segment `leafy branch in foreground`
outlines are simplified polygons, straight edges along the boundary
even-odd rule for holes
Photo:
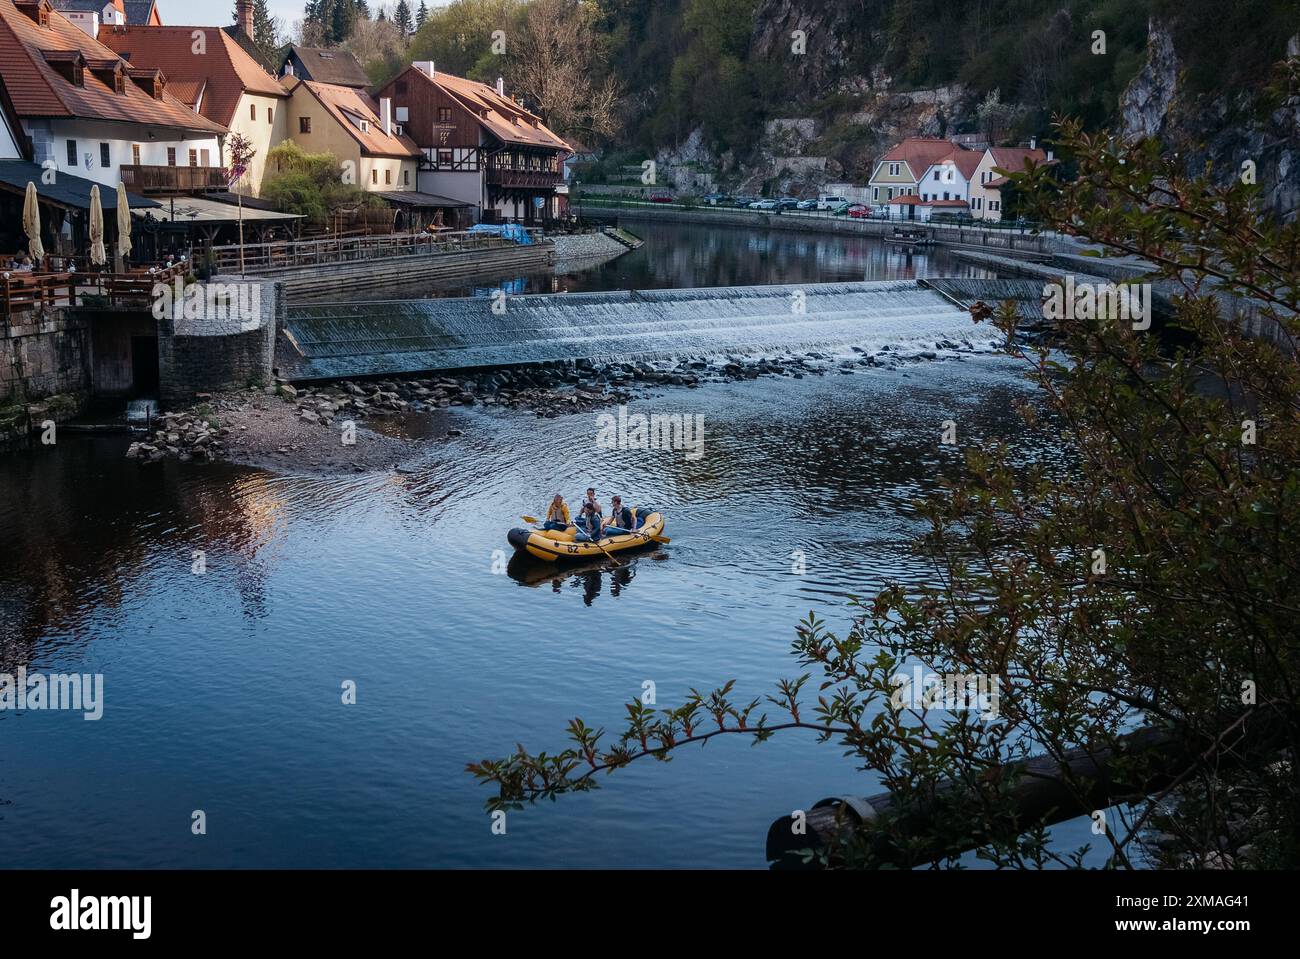
[[[1108,866],[1244,867],[1300,863],[1300,714],[1300,373],[1294,348],[1300,331],[1300,227],[1262,218],[1253,185],[1189,176],[1152,141],[1127,144],[1061,122],[1056,149],[1079,174],[1066,182],[1050,167],[1019,176],[1030,205],[1054,228],[1092,241],[1095,267],[1077,272],[1074,287],[1090,290],[1138,257],[1145,273],[1118,282],[1148,285],[1160,322],[1149,329],[1105,308],[1071,309],[1058,321],[1051,347],[1019,343],[1015,305],[975,305],[974,318],[1001,326],[1036,393],[1020,410],[1030,443],[988,442],[970,446],[939,494],[919,505],[929,529],[916,546],[935,571],[927,587],[891,586],[854,608],[849,632],[838,637],[812,616],[799,627],[793,650],[808,672],[765,698],[775,719],[732,701],[732,683],[666,711],[629,706],[627,727],[610,740],[578,719],[570,725],[571,747],[553,756],[525,751],[469,767],[499,791],[488,803],[497,809],[596,785],[596,774],[720,735],[749,735],[756,741],[799,727],[835,742],[890,795],[889,813],[843,831],[805,857],[831,866],[950,865],[967,849],[998,866],[1079,865],[1085,850],[1060,851],[1048,841],[1049,817],[1020,814],[1026,777],[1050,777],[1083,810],[1097,791],[1069,760],[1082,754],[1104,765],[1120,806],[1094,812]],[[941,676],[997,678],[996,718],[897,701],[898,670],[919,663]],[[1188,758],[1170,775],[1167,751],[1127,749],[1134,730],[1153,730]],[[815,702],[800,699],[815,670],[821,673]]]

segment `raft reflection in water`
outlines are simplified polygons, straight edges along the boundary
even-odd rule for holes
[[[614,567],[604,558],[581,563],[564,565],[542,562],[524,553],[516,553],[507,563],[507,575],[519,585],[536,588],[548,583],[555,594],[563,593],[566,584],[573,590],[581,590],[585,606],[590,606],[601,593],[605,574],[609,575],[609,596],[617,598],[636,576],[636,567],[641,560],[664,561],[669,555],[661,550],[651,554],[631,558],[622,566]]]

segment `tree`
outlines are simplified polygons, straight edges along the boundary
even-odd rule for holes
[[[274,60],[281,45],[282,22],[271,15],[267,0],[254,0],[253,11],[253,34],[251,39],[259,51],[269,60]],[[232,20],[237,21],[237,8],[232,13]]]
[[[428,17],[428,10],[424,1],[425,0],[421,0],[415,16],[415,28],[417,29],[423,26]]]
[[[413,27],[411,17],[410,8],[406,0],[399,0],[394,10],[393,21],[401,33],[404,38],[412,32]]]
[[[831,866],[950,864],[967,848],[999,866],[1079,865],[1082,853],[1051,847],[1042,820],[1017,815],[1024,756],[1043,756],[1035,775],[1056,775],[1072,801],[1102,824],[1097,840],[1114,866],[1169,865],[1291,867],[1300,862],[1300,768],[1291,760],[1300,744],[1300,366],[1300,224],[1279,225],[1260,214],[1257,187],[1190,176],[1153,141],[1130,144],[1087,134],[1073,121],[1060,123],[1057,148],[1079,174],[1065,183],[1051,166],[1015,175],[1039,217],[1056,229],[1150,263],[1150,274],[1109,294],[1086,275],[1071,279],[1102,308],[1076,297],[1060,313],[1053,345],[1023,346],[1016,304],[974,305],[974,318],[999,325],[1037,394],[1019,410],[1027,426],[1060,438],[1059,455],[1046,459],[1000,444],[970,446],[946,493],[920,504],[930,529],[916,547],[934,566],[932,586],[891,586],[858,607],[848,632],[836,635],[812,614],[797,630],[794,649],[806,673],[781,682],[766,701],[779,715],[770,720],[758,699],[736,700],[731,682],[669,710],[631,703],[625,728],[611,740],[577,718],[569,724],[570,748],[534,755],[525,750],[468,765],[470,773],[497,788],[490,809],[597,787],[597,776],[644,757],[667,759],[684,745],[726,734],[762,740],[800,728],[841,744],[859,767],[874,771],[893,798],[887,813],[861,824],[845,820],[828,847],[807,854]],[[997,679],[996,722],[899,699],[899,668],[918,661],[940,676]],[[1099,809],[1093,782],[1078,779],[1063,759],[1071,749],[1106,758],[1112,785]],[[1163,337],[1126,308],[1163,290],[1171,336]],[[1130,749],[1135,729],[1149,730],[1160,749]],[[1154,826],[1167,835],[1161,848],[1142,845]],[[813,671],[820,674],[815,702],[804,695]],[[1059,304],[1062,290],[1050,283],[1043,296]]]
[[[510,59],[509,80],[512,90],[522,94],[528,104],[559,132],[604,138],[612,136],[618,129],[617,110],[621,94],[617,80],[610,74],[598,80],[604,50],[595,29],[595,9],[579,0],[533,0],[527,6],[522,29],[508,51]]]
[[[377,20],[358,21],[354,26],[353,32],[340,46],[353,54],[366,71],[369,78],[376,84],[382,84],[402,70],[406,64],[406,42],[394,23],[385,19],[382,9]]]
[[[499,76],[503,76],[514,45],[511,39],[519,36],[521,22],[528,5],[521,0],[454,0],[449,5],[430,11],[425,23],[411,40],[407,56],[412,60],[432,60],[440,70],[490,84]],[[494,52],[494,31],[504,31],[506,38],[506,50],[504,55]]]
[[[262,198],[270,201],[281,211],[304,215],[312,226],[328,225],[331,214],[340,209],[361,206],[383,206],[382,200],[358,186],[344,182],[339,159],[330,152],[308,153],[292,140],[286,140],[270,150],[267,156],[267,171],[262,183]]]

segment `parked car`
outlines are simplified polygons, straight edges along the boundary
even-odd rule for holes
[[[796,206],[797,210],[814,210],[818,209],[818,201],[815,199],[806,199],[798,202]]]
[[[746,195],[735,196],[732,202],[732,205],[737,208],[747,209],[754,202],[759,198]]]
[[[850,202],[847,197],[836,195],[822,195],[818,197],[816,209],[821,210],[838,211],[841,207],[849,205]]]
[[[851,204],[846,211],[849,217],[859,219],[866,219],[872,216],[871,208],[863,204]]]
[[[650,196],[650,202],[655,203],[671,203],[675,202],[674,198],[671,194],[665,193],[657,193]]]
[[[750,209],[762,211],[771,211],[777,209],[778,200],[770,199],[761,199],[750,204]]]
[[[847,200],[839,204],[825,208],[833,215],[845,215],[853,204],[849,203]]]
[[[789,210],[796,209],[799,202],[797,198],[786,196],[776,198],[776,210]]]
[[[724,193],[715,192],[704,195],[701,199],[706,203],[710,205],[724,205],[731,202],[732,198]]]

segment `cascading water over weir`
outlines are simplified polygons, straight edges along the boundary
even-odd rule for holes
[[[793,351],[891,347],[925,349],[944,341],[969,344],[997,342],[1001,335],[991,327],[974,326],[969,315],[952,299],[913,280],[892,281],[383,301],[290,306],[284,332],[288,349],[281,352],[281,373],[291,379],[308,380],[583,359],[616,361],[730,353],[775,355]]]

